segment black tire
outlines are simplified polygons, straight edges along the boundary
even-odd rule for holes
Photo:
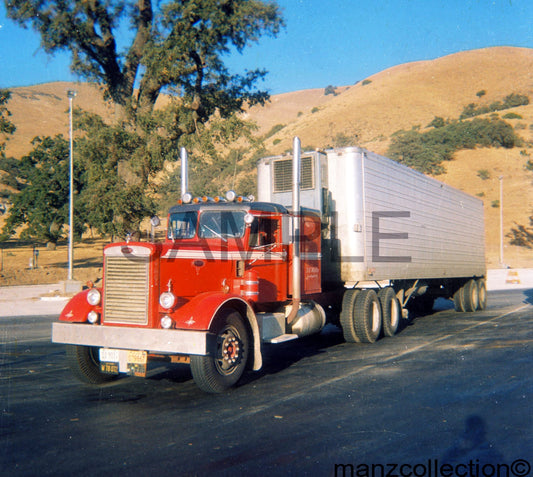
[[[355,309],[355,302],[360,290],[356,289],[349,289],[345,291],[342,302],[342,309],[340,315],[340,323],[343,333],[344,339],[348,342],[360,342],[355,330],[355,321],[354,317]]]
[[[477,310],[479,305],[479,293],[478,286],[475,280],[471,279],[465,284],[463,288],[464,298],[464,307],[466,312],[473,312]]]
[[[486,284],[484,279],[478,279],[477,281],[479,298],[478,299],[478,310],[485,310],[487,305],[487,295]]]
[[[466,311],[465,307],[464,292],[464,288],[462,287],[458,289],[457,289],[453,296],[453,299],[455,311],[460,312],[464,312]]]
[[[371,289],[364,289],[356,296],[354,318],[355,332],[360,342],[365,343],[373,343],[378,339],[381,331],[381,308],[379,300],[375,291]]]
[[[247,329],[239,312],[232,310],[225,310],[216,318],[212,331],[216,336],[216,348],[213,356],[191,356],[191,371],[195,382],[199,388],[208,393],[222,393],[237,383],[245,371],[250,353],[250,341]]]
[[[381,307],[382,323],[383,335],[387,337],[391,337],[395,335],[398,329],[401,313],[401,306],[392,287],[385,287],[387,288],[380,289],[377,295],[380,302]]]
[[[81,381],[88,384],[101,384],[116,380],[118,375],[102,373],[100,370],[99,348],[95,347],[82,346],[78,345],[67,345],[66,348],[67,363],[73,374]]]

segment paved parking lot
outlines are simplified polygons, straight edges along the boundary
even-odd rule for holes
[[[147,379],[125,378],[105,387],[84,386],[74,380],[65,365],[64,347],[50,343],[50,326],[55,316],[2,317],[0,360],[0,468],[8,475],[198,475],[349,475],[353,472],[392,464],[416,467],[416,477],[436,477],[433,467],[456,454],[458,465],[479,459],[483,450],[489,449],[502,470],[508,469],[511,477],[525,477],[524,464],[533,453],[533,431],[530,399],[533,388],[532,344],[533,336],[533,290],[489,293],[489,309],[476,314],[456,313],[445,306],[430,316],[418,317],[393,338],[382,339],[373,345],[346,344],[339,329],[329,325],[320,335],[268,348],[263,370],[246,375],[242,385],[228,393],[216,396],[204,394],[194,385],[187,366],[154,365]],[[480,445],[463,453],[469,433],[483,437]]]

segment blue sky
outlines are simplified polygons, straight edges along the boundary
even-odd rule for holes
[[[269,71],[268,78],[259,86],[274,94],[310,88],[323,88],[329,85],[339,86],[352,84],[389,67],[406,62],[431,59],[461,51],[494,46],[515,46],[533,48],[533,0],[277,0],[283,11],[286,27],[275,39],[264,37],[259,44],[226,59],[231,72],[242,72],[246,69],[264,68]],[[66,54],[46,55],[40,48],[38,35],[30,30],[23,29],[6,18],[3,1],[0,5],[0,87],[14,87],[63,80],[79,80],[69,72],[70,56]]]

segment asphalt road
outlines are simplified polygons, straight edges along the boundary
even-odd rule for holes
[[[471,434],[486,428],[486,442],[479,448],[495,457],[492,476],[476,450],[462,456],[466,477],[499,477],[497,470],[512,477],[530,476],[533,457],[532,393],[533,387],[533,290],[491,293],[487,311],[460,315],[449,308],[415,319],[394,338],[383,339],[373,345],[344,344],[341,332],[330,325],[318,336],[267,348],[264,370],[246,376],[243,384],[225,395],[206,395],[195,387],[187,366],[168,367],[156,364],[147,379],[125,378],[104,387],[89,387],[74,381],[66,367],[63,347],[50,343],[50,328],[54,317],[0,317],[0,475],[111,475],[115,476],[262,475],[363,476],[440,477],[431,472],[434,465],[440,466],[466,428]]]

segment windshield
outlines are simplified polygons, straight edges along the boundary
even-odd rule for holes
[[[205,211],[200,215],[199,234],[200,238],[220,238],[224,240],[228,238],[236,238],[243,237],[245,232],[244,211],[222,211]]]
[[[171,214],[169,221],[168,238],[171,239],[190,239],[195,237],[198,217],[197,212],[193,211],[186,212],[182,212]]]

